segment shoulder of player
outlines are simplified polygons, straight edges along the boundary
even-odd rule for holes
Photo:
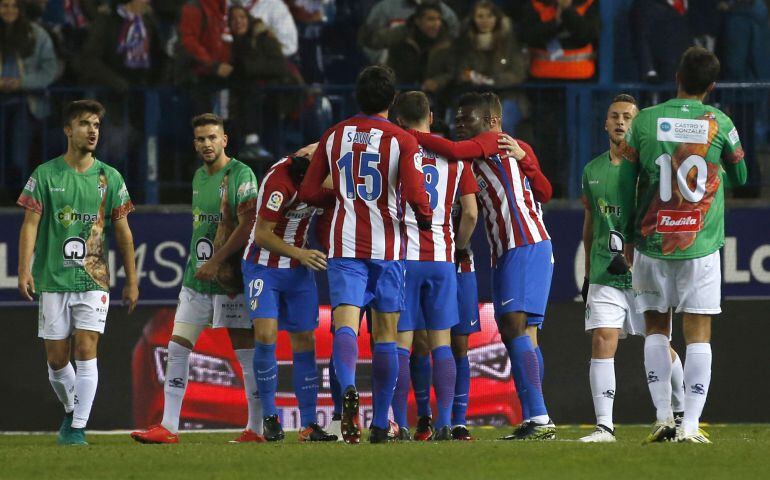
[[[290,157],[284,157],[272,165],[263,179],[263,184],[266,189],[272,189],[281,188],[288,191],[292,191],[296,190],[290,178],[288,168],[290,164]]]
[[[592,172],[601,161],[606,161],[607,157],[608,151],[606,151],[589,161],[584,167],[583,171],[585,175],[590,175]]]
[[[235,158],[231,158],[230,163],[229,161],[228,167],[233,175],[239,176],[245,174],[255,177],[253,170],[250,166],[240,161]]]
[[[95,162],[97,162],[96,166],[99,170],[104,172],[107,177],[115,178],[119,178],[122,182],[123,178],[122,175],[117,169],[110,165],[95,158]]]

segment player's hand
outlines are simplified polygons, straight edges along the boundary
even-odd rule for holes
[[[634,244],[630,243],[625,243],[624,248],[624,254],[627,265],[628,263],[629,269],[632,269],[633,265],[634,257]]]
[[[587,303],[587,298],[589,287],[589,281],[588,277],[584,277],[583,285],[582,286],[581,291],[581,295],[584,302],[585,303]]]
[[[518,161],[522,160],[526,156],[526,152],[520,147],[518,143],[514,138],[509,135],[505,133],[500,133],[498,136],[498,147],[502,150],[507,151],[509,156],[514,158]]]
[[[297,150],[293,155],[295,157],[303,157],[312,158],[317,148],[319,143],[317,142],[305,146]]]
[[[219,64],[216,70],[216,75],[223,78],[227,78],[233,71],[233,66],[227,63],[222,63],[220,64]]]
[[[33,277],[29,271],[24,273],[20,273],[18,279],[18,289],[22,297],[30,301],[35,301],[33,296],[36,292],[35,291],[34,281]]]
[[[198,268],[195,274],[195,279],[202,281],[209,281],[214,279],[219,268],[219,263],[215,262],[211,260],[206,261],[202,266]]]
[[[462,264],[470,264],[471,260],[470,259],[470,255],[467,249],[459,249],[455,251],[455,264],[458,269]]]
[[[301,264],[315,271],[321,271],[326,270],[327,266],[326,256],[321,251],[310,249],[301,249],[297,257]]]
[[[423,231],[427,231],[431,230],[432,226],[432,222],[430,220],[426,219],[417,219],[417,225],[419,230]]]
[[[608,272],[613,275],[623,275],[629,271],[629,266],[623,254],[617,253],[612,259],[607,269]]]
[[[123,289],[122,293],[122,297],[123,305],[128,307],[128,314],[131,314],[134,310],[136,306],[138,300],[139,292],[138,285],[134,284],[126,284]]]

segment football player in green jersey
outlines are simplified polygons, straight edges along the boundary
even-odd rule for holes
[[[85,430],[98,384],[97,347],[100,334],[104,332],[109,304],[110,277],[108,267],[107,230],[112,227],[123,258],[126,280],[122,295],[124,304],[132,312],[138,299],[138,282],[135,267],[133,238],[126,217],[134,208],[120,173],[93,157],[99,138],[101,119],[105,112],[101,104],[91,100],[79,100],[69,104],[64,111],[64,132],[67,137],[67,153],[36,167],[17,202],[26,209],[19,242],[18,288],[23,297],[32,301],[33,295],[39,292],[38,336],[44,339],[47,357],[49,380],[57,396],[64,406],[65,416],[59,431],[58,443],[70,445],[86,445]],[[69,363],[73,352],[77,370]]]
[[[583,442],[614,442],[613,406],[616,389],[614,359],[619,339],[631,335],[644,335],[645,327],[642,315],[636,312],[630,272],[624,257],[625,240],[633,228],[633,215],[635,195],[636,170],[634,164],[622,157],[622,147],[625,135],[638,111],[635,99],[629,95],[621,94],[614,98],[608,109],[605,124],[610,143],[610,149],[592,160],[584,168],[582,181],[585,212],[583,231],[586,276],[581,293],[586,303],[585,330],[592,334],[592,354],[589,373],[590,383],[597,423],[594,431],[579,440]],[[682,363],[672,348],[672,400],[674,412],[682,412],[684,399]]]
[[[233,442],[265,442],[262,432],[262,406],[258,396],[252,361],[254,350],[252,326],[244,300],[240,259],[255,218],[257,189],[257,181],[251,168],[226,154],[227,139],[222,119],[214,114],[203,114],[192,118],[194,149],[204,165],[196,171],[193,179],[192,204],[193,228],[188,261],[186,267],[171,339],[168,345],[168,357],[165,375],[163,418],[159,424],[151,426],[146,430],[133,432],[130,436],[141,443],[177,443],[182,402],[189,379],[190,354],[202,330],[212,323],[214,327],[227,328],[232,345],[242,370],[248,410],[248,422],[246,428]]]
[[[633,286],[638,311],[646,313],[645,363],[650,391],[657,410],[657,421],[647,441],[658,441],[669,435],[674,426],[670,400],[669,317],[671,308],[684,313],[683,328],[687,348],[684,378],[685,388],[685,406],[683,424],[676,432],[677,439],[684,442],[710,443],[698,427],[711,379],[711,315],[720,313],[721,271],[719,249],[724,243],[724,176],[728,177],[732,185],[744,184],[747,176],[740,139],[732,121],[718,109],[702,102],[713,89],[721,68],[718,59],[706,49],[692,47],[683,54],[677,74],[678,93],[676,98],[641,111],[626,138],[626,157],[637,164],[638,170],[634,240],[635,244]]]

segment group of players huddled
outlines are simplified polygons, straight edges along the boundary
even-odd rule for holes
[[[276,441],[285,438],[275,403],[278,375],[275,351],[278,330],[288,331],[293,357],[293,383],[302,421],[298,440],[360,442],[359,395],[356,385],[359,328],[365,310],[372,338],[372,417],[369,440],[378,443],[400,440],[471,440],[465,419],[470,383],[468,336],[481,329],[471,239],[480,208],[492,258],[492,293],[496,323],[508,354],[524,421],[505,440],[551,440],[557,436],[542,395],[543,357],[536,338],[544,318],[555,260],[540,204],[550,201],[552,190],[530,145],[502,133],[500,99],[493,93],[467,93],[460,98],[455,120],[457,143],[429,133],[432,117],[427,96],[416,91],[397,94],[393,74],[387,67],[373,66],[361,71],[355,88],[361,113],[330,128],[319,141],[273,164],[259,186],[251,168],[226,154],[227,139],[221,118],[209,113],[193,118],[194,147],[203,164],[193,177],[193,233],[166,363],[162,423],[130,435],[141,443],[177,443],[181,408],[188,380],[189,358],[201,331],[209,325],[226,328],[243,372],[249,422],[234,443]],[[645,335],[644,362],[657,420],[646,441],[710,442],[698,424],[711,380],[710,315],[720,313],[720,248],[724,241],[723,183],[743,184],[747,176],[739,137],[730,119],[717,109],[702,103],[718,76],[719,62],[709,51],[693,47],[683,55],[677,76],[678,97],[637,113],[634,97],[618,94],[608,108],[606,124],[611,149],[587,164],[583,176],[586,330],[592,332],[591,387],[597,421],[594,432],[579,440],[589,442],[615,441],[612,412],[615,389],[614,356],[619,338],[629,334]],[[134,209],[120,173],[93,157],[104,109],[96,101],[72,102],[64,113],[68,152],[36,168],[17,202],[26,209],[19,247],[19,291],[29,301],[39,291],[39,336],[45,340],[50,382],[65,410],[58,443],[86,444],[85,429],[99,380],[96,359],[98,337],[104,330],[109,302],[106,231],[112,226],[125,266],[124,302],[132,311],[139,296],[132,235],[125,217]],[[333,320],[333,348],[329,371],[335,406],[328,432],[315,422],[319,380],[314,349],[319,307],[314,271],[327,273]],[[685,367],[670,346],[672,311],[684,312]],[[412,436],[405,411],[411,382],[417,399],[419,421]],[[308,247],[308,231],[314,226],[321,250]],[[431,377],[438,408],[432,413],[429,406]]]

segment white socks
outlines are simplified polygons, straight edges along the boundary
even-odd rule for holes
[[[686,360],[684,369],[685,401],[683,428],[685,435],[694,435],[698,433],[699,422],[706,400],[711,378],[712,351],[709,343],[691,343],[686,350]]]
[[[186,390],[189,373],[189,358],[191,350],[171,340],[168,345],[168,356],[166,370],[166,379],[164,387],[164,412],[161,425],[175,435],[178,431],[181,410],[183,398]]]
[[[671,378],[672,394],[671,401],[673,412],[683,412],[685,408],[684,377],[684,372],[681,360],[678,355],[672,363],[672,371]]]
[[[648,387],[656,410],[657,422],[667,422],[673,420],[673,413],[671,405],[672,389],[671,385],[672,365],[669,339],[664,334],[653,334],[645,337],[644,354],[644,363],[647,376]]]
[[[71,413],[74,409],[74,403],[75,389],[76,373],[71,363],[68,363],[65,367],[59,370],[53,370],[48,364],[48,375],[49,381],[57,397],[64,407],[66,413]]]
[[[98,371],[96,358],[89,360],[76,360],[77,371],[75,377],[74,402],[74,411],[72,424],[72,428],[85,428],[90,415],[91,410],[97,388],[98,380]]]
[[[246,428],[253,431],[259,435],[263,435],[263,410],[253,370],[253,364],[254,348],[250,349],[236,349],[235,353],[242,369],[245,393],[248,406],[248,422]]]
[[[597,425],[602,425],[610,429],[614,429],[613,422],[613,408],[616,386],[614,363],[614,358],[602,359],[592,359],[590,363],[589,377],[595,412],[597,421]]]

